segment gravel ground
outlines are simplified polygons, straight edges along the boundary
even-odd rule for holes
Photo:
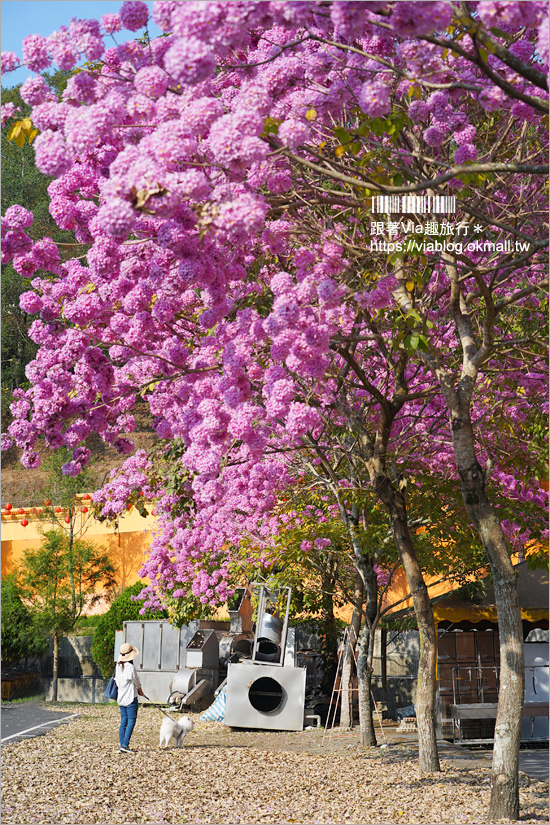
[[[159,711],[151,707],[141,707],[131,745],[138,750],[134,755],[118,752],[118,708],[114,706],[69,706],[83,715],[41,737],[4,746],[2,756],[2,825],[46,823],[86,825],[90,823],[214,823],[218,825],[233,823],[411,823],[487,823],[485,816],[489,799],[489,766],[466,770],[443,760],[443,772],[420,779],[410,746],[398,746],[366,751],[357,746],[357,734],[324,736],[320,729],[300,732],[232,731],[221,723],[195,721],[195,729],[186,739],[184,749],[158,749]],[[534,782],[522,776],[520,793],[523,824],[548,822],[548,783]]]

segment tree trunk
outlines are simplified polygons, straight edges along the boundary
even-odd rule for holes
[[[432,773],[440,770],[437,747],[435,721],[436,701],[436,674],[437,644],[435,626],[432,609],[427,589],[414,548],[408,527],[404,494],[400,491],[395,490],[387,476],[377,480],[377,491],[387,509],[394,539],[412,598],[420,639],[420,653],[415,706],[418,732],[419,752],[419,768],[421,773]]]
[[[74,533],[73,512],[72,507],[69,506],[68,513],[70,520],[68,536],[68,561],[69,565],[68,569],[69,575],[69,581],[71,597],[71,614],[72,622],[75,623],[77,616],[76,595],[76,591],[74,573]]]
[[[500,687],[494,739],[489,817],[491,821],[519,818],[519,754],[524,697],[524,655],[522,622],[516,577],[501,526],[486,495],[484,474],[477,460],[473,430],[469,410],[461,410],[459,416],[452,418],[452,429],[455,457],[460,478],[462,494],[466,509],[480,537],[488,557],[491,569],[498,617],[500,648]]]
[[[373,668],[372,664],[374,649],[374,641],[377,622],[377,602],[378,592],[376,574],[373,568],[373,563],[371,557],[363,557],[362,564],[365,583],[365,615],[363,629],[361,634],[358,659],[359,709],[361,737],[361,744],[365,747],[373,747],[377,745],[371,700],[371,689]]]
[[[59,659],[59,635],[54,631],[53,638],[53,642],[54,646],[53,651],[53,663],[52,686],[52,702],[56,702],[58,694],[58,681]]]
[[[322,571],[321,576],[322,597],[321,602],[322,623],[321,632],[322,651],[324,660],[324,672],[321,686],[324,692],[330,694],[333,688],[337,671],[338,648],[336,620],[334,614],[333,596],[334,588],[334,580],[330,571]]]
[[[363,582],[360,574],[356,572],[354,584],[353,611],[348,633],[348,642],[343,657],[341,684],[341,706],[340,729],[349,729],[353,728],[352,703],[352,694],[350,688],[353,668],[354,652],[359,635],[361,624],[364,589]]]
[[[373,648],[374,634],[365,623],[362,629],[358,659],[359,708],[360,726],[360,739],[362,747],[376,747],[377,743],[373,715],[373,708],[371,702],[371,690],[373,669],[370,655]]]

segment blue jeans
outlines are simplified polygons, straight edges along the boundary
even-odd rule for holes
[[[138,698],[136,697],[130,705],[124,706],[120,705],[121,721],[119,731],[119,737],[120,747],[129,747],[129,744],[132,733],[136,723],[138,708]]]

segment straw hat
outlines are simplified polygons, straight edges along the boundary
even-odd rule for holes
[[[134,647],[128,643],[121,644],[118,662],[126,662],[131,661],[136,658],[139,654],[138,648]]]

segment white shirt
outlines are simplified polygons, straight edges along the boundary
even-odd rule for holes
[[[118,695],[117,699],[118,705],[127,706],[131,704],[138,695],[138,689],[141,689],[140,681],[133,662],[129,661],[124,663],[116,663],[115,679],[118,690]]]

